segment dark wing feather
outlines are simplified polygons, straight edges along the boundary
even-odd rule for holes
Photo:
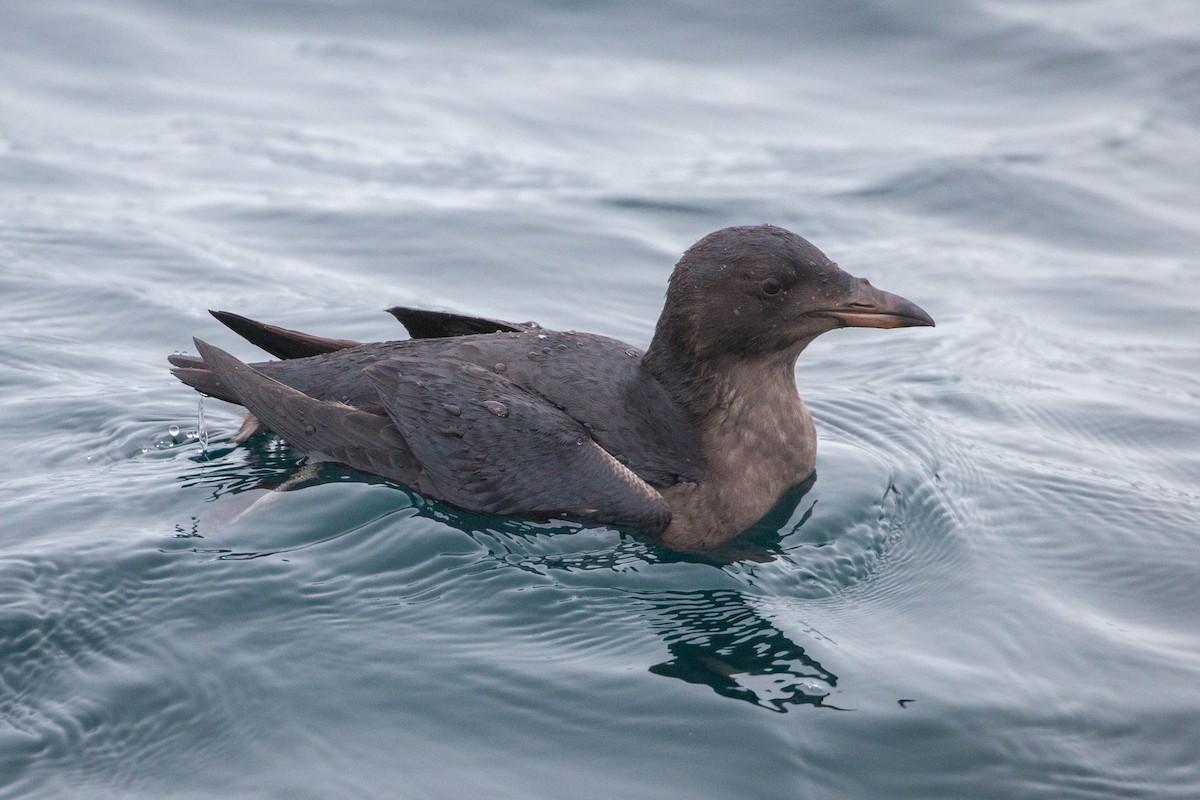
[[[365,370],[378,389],[385,406],[420,465],[419,490],[474,511],[541,518],[563,516],[628,526],[651,532],[662,532],[670,521],[670,511],[661,495],[594,442],[581,424],[556,407],[487,369],[451,359],[432,360],[394,357]]]
[[[362,410],[340,403],[317,400],[264,375],[222,350],[195,338],[195,343],[206,364],[242,405],[268,428],[307,454],[335,460],[355,468],[410,485],[416,485],[417,468],[407,443],[388,416]]]
[[[174,353],[168,356],[169,363],[177,367],[199,369],[207,369],[202,358],[188,354],[182,353]]]
[[[236,393],[223,383],[217,373],[207,367],[202,359],[196,358],[198,365],[194,367],[184,366],[176,366],[171,369],[172,374],[184,383],[192,387],[202,394],[232,403],[237,404],[241,402]],[[173,355],[169,360],[174,364],[180,364]]]
[[[360,345],[358,341],[326,338],[276,326],[250,319],[230,312],[210,310],[210,314],[223,324],[249,341],[277,358],[284,359],[302,358],[336,351]]]
[[[536,323],[514,323],[445,312],[397,306],[387,309],[405,328],[413,339],[453,337],[501,332],[520,332],[540,328]]]

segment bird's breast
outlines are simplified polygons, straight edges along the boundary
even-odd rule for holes
[[[662,491],[672,511],[672,523],[664,537],[667,544],[685,549],[699,549],[715,545],[734,537],[765,515],[785,492],[812,474],[816,459],[816,434],[811,415],[803,402],[793,390],[790,397],[785,394],[778,402],[753,402],[752,398],[733,396],[711,417],[704,435],[705,473],[701,481],[669,488]]]

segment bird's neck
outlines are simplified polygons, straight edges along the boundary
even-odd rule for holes
[[[786,407],[802,405],[795,384],[794,373],[796,360],[811,339],[800,342],[788,350],[759,356],[738,358],[700,353],[687,339],[664,333],[661,326],[642,360],[642,365],[693,418],[701,431],[710,428],[708,422],[715,416],[725,416],[734,411],[751,415],[755,407]]]
[[[750,358],[696,358],[696,353],[667,347],[657,336],[641,363],[687,413],[698,434],[710,479],[739,481],[736,474],[743,463],[757,462],[789,486],[808,476],[815,464],[816,435],[810,413],[800,397],[795,381],[795,361],[808,342],[800,342],[788,350]]]

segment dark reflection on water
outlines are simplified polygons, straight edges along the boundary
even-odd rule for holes
[[[786,712],[789,706],[837,707],[825,702],[838,683],[838,678],[757,612],[740,591],[718,590],[686,593],[667,592],[647,595],[641,599],[653,610],[652,624],[669,647],[671,659],[650,667],[652,673],[710,687],[720,696],[745,701],[776,712]]]
[[[212,499],[258,489],[272,489],[286,482],[298,469],[302,460],[301,455],[289,445],[269,434],[258,434],[242,444],[218,443],[212,445],[205,451],[189,457],[192,466],[182,471],[176,478],[184,489],[202,485],[212,489]]]

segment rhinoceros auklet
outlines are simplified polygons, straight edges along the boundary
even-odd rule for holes
[[[408,308],[389,309],[414,338],[373,344],[318,337],[258,322],[226,312],[212,312],[224,324],[281,360],[247,364],[197,339],[200,357],[171,355],[174,375],[201,392],[247,408],[243,436],[264,425],[315,460],[330,460],[394,480],[468,510],[533,518],[564,517],[634,528],[680,550],[701,551],[730,540],[766,513],[785,491],[809,477],[815,466],[816,434],[810,413],[798,394],[793,371],[798,356],[815,337],[834,328],[934,326],[932,318],[917,305],[846,273],[807,240],[777,226],[729,227],[709,234],[687,250],[674,269],[653,339],[646,352],[605,336]]]

